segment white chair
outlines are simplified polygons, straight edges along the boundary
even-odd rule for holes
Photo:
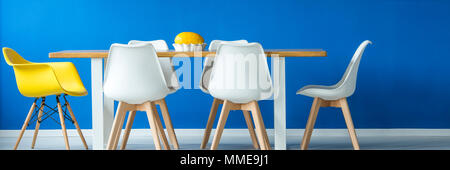
[[[171,57],[164,57],[158,58],[164,75],[165,80],[169,89],[169,94],[173,93],[180,89],[180,85],[173,64]],[[167,44],[165,40],[142,41],[138,40],[132,40],[128,42],[128,45],[147,44],[152,44],[157,52],[162,51],[168,51],[169,49]],[[171,120],[168,114],[166,116],[162,116],[166,124],[167,129],[169,133],[169,137],[170,141],[173,145],[174,149],[178,149],[179,145],[173,128]],[[126,145],[131,129],[135,115],[134,111],[128,118],[125,131],[121,149],[125,149]],[[157,102],[154,104],[160,105],[164,112],[168,112],[166,103],[164,99],[164,102]]]
[[[144,43],[134,45],[112,44],[110,49],[107,66],[105,72],[104,95],[120,102],[119,103],[108,142],[107,149],[116,149],[120,136],[123,124],[127,111],[131,111],[126,129],[128,132],[131,128],[132,122],[136,111],[146,111],[152,131],[152,135],[157,150],[161,149],[160,139],[161,137],[165,149],[170,149],[155,104],[160,104],[163,117],[164,117],[169,136],[174,137],[173,127],[172,127],[164,98],[171,92],[167,85],[154,46],[148,43]],[[128,138],[129,133],[124,135],[124,138]],[[121,149],[124,149],[125,144],[123,144]]]
[[[205,130],[200,148],[202,149],[206,148],[206,144],[208,143],[211,131],[217,112],[217,110],[220,104],[223,104],[223,101],[215,98],[214,97],[211,110],[209,115],[208,120],[207,126]],[[214,62],[214,58],[212,58],[206,57],[204,63],[204,67],[202,72],[200,81],[199,86],[201,90],[205,93],[209,94],[208,87],[211,73]],[[208,51],[217,51],[217,48],[222,44],[245,44],[249,42],[246,40],[238,40],[230,41],[218,40],[214,40],[210,43]],[[255,144],[254,147],[257,148],[259,147],[257,141],[252,136],[253,143]],[[254,132],[252,124],[251,126],[248,126],[250,133]],[[251,119],[248,121],[246,116],[246,121],[251,123]]]
[[[356,134],[350,113],[347,101],[347,97],[351,96],[355,91],[357,75],[359,64],[363,53],[367,45],[373,43],[367,39],[366,41],[362,42],[354,54],[341,80],[336,84],[331,86],[311,85],[306,86],[297,91],[297,94],[313,97],[314,99],[310,112],[310,113],[305,130],[301,146],[301,150],[306,150],[310,141],[312,133],[317,116],[320,107],[334,107],[341,108],[344,116],[354,149],[359,150],[360,148],[358,143]]]
[[[257,101],[271,97],[272,93],[272,84],[265,54],[262,47],[259,43],[252,43],[244,44],[223,44],[219,46],[216,54],[214,67],[212,69],[208,91],[215,98],[211,112],[215,116],[218,104],[223,103],[222,109],[214,137],[211,146],[211,150],[216,149],[219,143],[230,110],[242,110],[252,138],[254,147],[266,150],[271,149],[263,121]],[[256,129],[256,135],[253,129],[253,126],[249,111],[251,111]],[[207,124],[212,126],[214,118],[209,119]],[[206,132],[212,130],[207,126]],[[210,135],[205,132],[205,136]],[[204,137],[203,142],[207,142]]]

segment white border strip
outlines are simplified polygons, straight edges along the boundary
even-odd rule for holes
[[[450,136],[450,129],[357,129],[356,131],[358,136]],[[315,136],[348,136],[348,132],[347,129],[315,129],[312,135]],[[199,137],[203,136],[204,130],[202,129],[176,129],[175,132],[177,136],[186,136]],[[249,134],[248,129],[225,129],[223,132],[223,136],[248,136]],[[60,129],[52,129],[48,130],[46,129],[44,130],[39,130],[39,136],[43,137],[62,136],[62,133]],[[151,136],[151,129],[132,129],[130,136]],[[5,137],[18,137],[20,130],[0,130],[0,138]],[[287,137],[302,137],[305,129],[287,129]],[[68,136],[78,136],[78,135],[75,129],[67,129]],[[25,130],[24,137],[32,137],[34,133],[33,129],[29,130]],[[84,136],[92,136],[92,130],[88,129],[83,129],[82,131]],[[267,129],[268,136],[273,137],[274,133],[274,129]],[[211,134],[213,134],[215,130],[213,129]]]

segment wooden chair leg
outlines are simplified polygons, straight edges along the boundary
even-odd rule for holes
[[[313,104],[312,104],[309,116],[304,133],[304,134],[301,145],[301,150],[306,150],[308,147],[311,137],[316,120],[320,106],[322,101],[320,98],[316,97],[317,98],[314,98]]]
[[[165,101],[165,99],[161,99],[159,103],[162,114],[167,131],[170,141],[175,149],[179,149],[179,146],[174,129],[172,123],[168,110],[167,105]]]
[[[211,132],[213,125],[217,112],[220,103],[220,99],[218,99],[214,98],[210,113],[208,119],[208,120],[204,133],[202,141],[200,148],[203,149],[207,148],[206,147],[207,142],[208,143]]]
[[[360,148],[358,142],[356,133],[354,127],[350,112],[346,98],[343,98],[339,100],[341,107],[345,120],[352,143],[355,150],[359,150]]]
[[[42,100],[42,102],[39,108],[40,109],[38,115],[36,124],[35,129],[35,131],[33,137],[31,148],[34,149],[36,141],[36,140],[40,126],[40,123],[42,115],[44,108],[45,101],[45,97],[43,97]]]
[[[123,138],[121,148],[119,149],[124,150],[126,147],[127,143],[132,127],[136,113],[136,111],[130,111],[127,122]]]
[[[271,147],[268,141],[268,137],[261,114],[257,101],[252,101],[251,103],[252,109],[251,109],[253,117],[253,119],[255,122],[256,130],[258,134],[259,138],[259,142],[262,150],[271,150]]]
[[[253,145],[255,149],[259,149],[259,145],[258,142],[254,128],[252,119],[249,112],[245,110],[243,110],[243,114],[249,131],[252,141]]]
[[[125,110],[122,117],[119,118],[121,118],[120,120],[117,128],[118,128],[116,133],[115,138],[113,145],[113,149],[116,150],[119,142],[120,140],[120,138],[123,126],[127,112],[127,110]]]
[[[211,149],[212,150],[213,150],[217,149],[222,133],[224,129],[227,118],[230,111],[230,106],[231,108],[232,103],[231,103],[227,100],[225,100],[223,105],[221,113],[219,119],[214,137],[212,142]]]
[[[57,105],[60,119],[60,123],[61,125],[64,138],[66,149],[66,150],[70,150],[70,149],[67,133],[65,125],[65,119],[62,109],[61,104],[59,98],[59,96],[56,97],[57,101]]]
[[[158,134],[158,129],[157,125],[155,121],[154,112],[152,107],[153,107],[150,102],[148,102],[143,105],[145,105],[148,119],[151,129],[152,135],[155,145],[156,150],[161,150],[161,145]]]
[[[161,140],[166,150],[170,150],[170,147],[167,139],[165,133],[159,114],[157,111],[156,106],[154,102],[151,102],[152,107],[153,111],[153,115],[155,119],[154,119],[157,126],[158,133]]]
[[[78,123],[73,112],[71,107],[70,106],[69,101],[68,103],[66,99],[66,105],[68,106],[66,106],[69,112],[71,117],[74,122],[74,124],[77,130],[77,132],[79,135],[86,150],[87,148],[88,150],[88,146],[83,135]]]
[[[264,132],[264,136],[263,134],[265,145],[266,143],[266,148],[267,150],[271,150],[271,147],[267,132],[265,128],[265,126],[263,130]],[[264,127],[264,124],[263,125]]]
[[[26,129],[31,118],[33,112],[36,106],[36,102],[37,100],[36,98],[32,105],[30,109],[23,125],[21,131],[14,147],[14,150],[16,150]]]
[[[118,109],[117,109],[113,124],[113,126],[111,130],[108,142],[107,147],[108,150],[112,150],[116,139],[118,138],[116,137],[120,128],[121,130],[120,124],[120,120],[121,122],[124,118],[126,114],[126,110],[128,106],[129,105],[123,102],[119,102]]]

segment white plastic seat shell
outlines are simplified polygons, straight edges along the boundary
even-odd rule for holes
[[[297,91],[297,94],[299,94],[311,97],[318,97],[325,100],[335,100],[351,96],[354,92],[356,88],[356,84],[357,74],[359,66],[360,61],[363,53],[368,44],[372,44],[372,41],[366,40],[361,43],[356,51],[353,56],[345,72],[340,81],[336,84],[331,86],[313,85],[308,85],[304,87]]]
[[[173,93],[180,89],[180,86],[177,75],[173,66],[172,58],[170,57],[166,57],[162,58],[158,58],[167,84],[171,94],[172,93]],[[144,41],[136,40],[132,40],[128,42],[128,45],[133,45],[145,43],[149,43],[153,45],[156,50],[156,51],[160,52],[161,51],[168,51],[169,49],[168,45],[167,45],[166,41],[162,40]]]
[[[228,100],[234,103],[246,103],[253,101],[263,100],[271,97],[273,92],[271,79],[266,56],[262,47],[259,43],[248,43],[246,44],[221,44],[217,50],[214,67],[213,66],[210,79],[209,90],[210,94],[215,98],[223,100]]]
[[[153,101],[163,99],[169,92],[154,46],[147,43],[132,45],[118,44],[116,43],[111,45],[109,53],[107,65],[105,71],[105,82],[103,88],[105,96],[107,96],[115,100],[131,104],[141,104],[148,101]]]
[[[203,69],[200,80],[199,86],[201,90],[205,93],[209,93],[208,89],[210,77],[213,65],[214,65],[214,58],[206,57],[204,63],[205,63]],[[246,40],[238,40],[230,41],[218,40],[214,40],[210,43],[208,51],[216,51],[218,47],[222,44],[245,44],[249,42]]]

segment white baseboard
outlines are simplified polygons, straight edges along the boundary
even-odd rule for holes
[[[360,136],[450,136],[450,129],[357,129],[357,135]],[[348,134],[347,129],[314,129],[313,136],[347,136]],[[200,137],[203,135],[204,129],[176,129],[175,132],[177,136],[196,136]],[[225,129],[223,132],[223,136],[248,136],[249,134],[248,129]],[[39,136],[41,137],[62,136],[62,131],[59,129],[52,129],[50,130],[39,130]],[[151,129],[132,129],[131,134],[129,135],[138,136],[151,136]],[[21,130],[0,130],[0,137],[17,137]],[[287,137],[299,137],[303,136],[304,129],[287,129]],[[67,129],[68,136],[78,136],[77,131],[74,129]],[[92,130],[88,129],[83,129],[82,131],[84,136],[93,136]],[[32,137],[34,133],[34,130],[26,130],[23,137]],[[268,136],[273,137],[274,133],[274,129],[267,129]],[[214,128],[212,132],[214,134]]]

